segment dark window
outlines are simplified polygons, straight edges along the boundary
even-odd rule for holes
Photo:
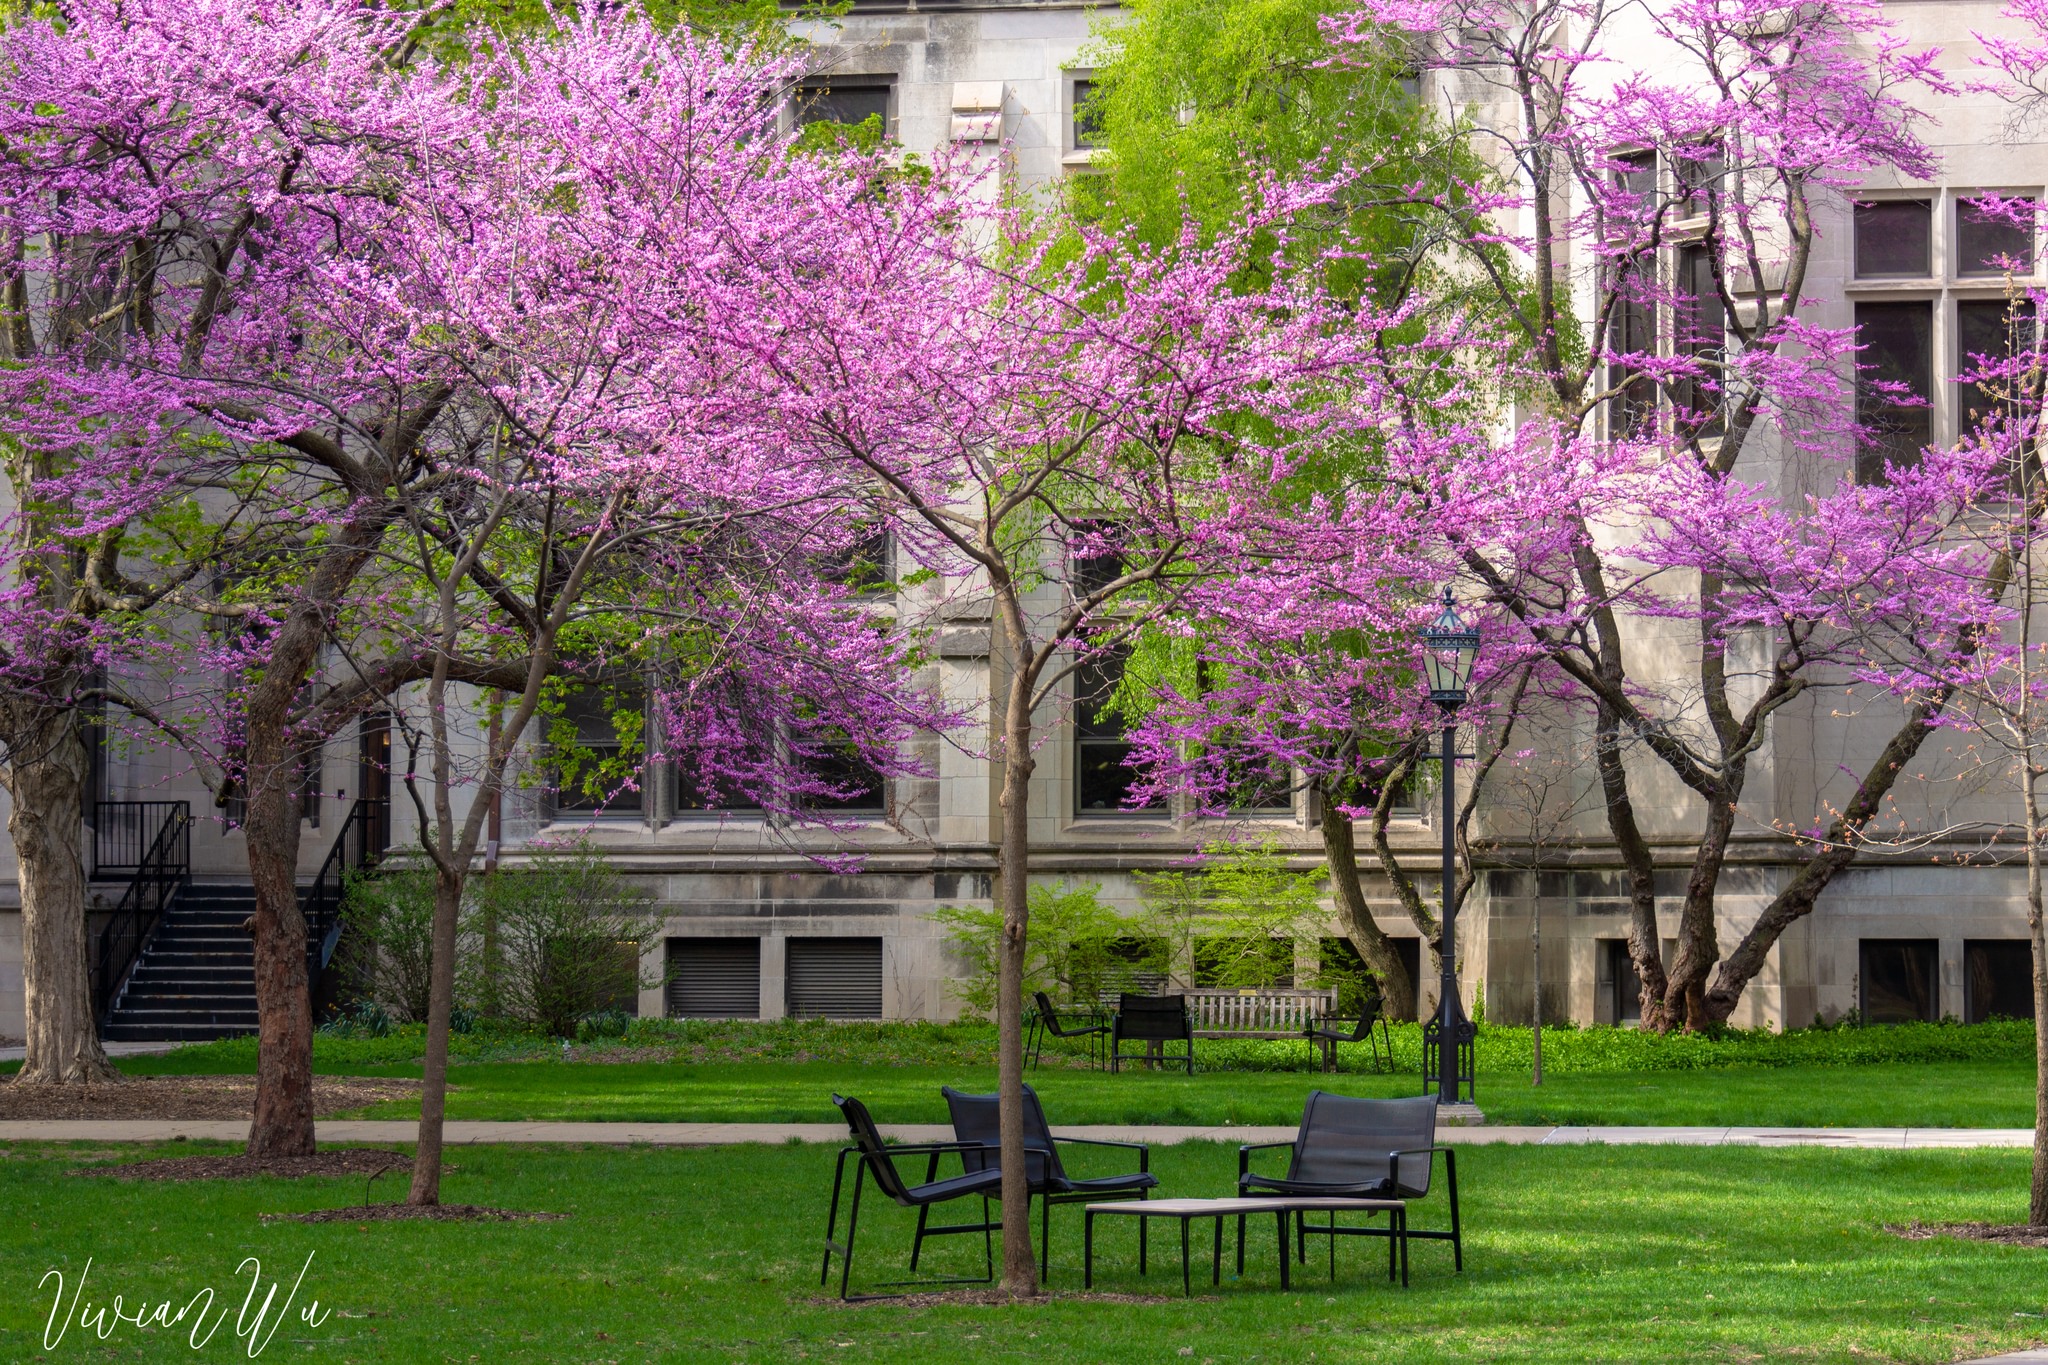
[[[638,783],[636,766],[643,748],[639,732],[644,723],[636,697],[623,696],[599,687],[581,689],[567,698],[562,715],[550,728],[559,750],[554,807],[561,812],[601,812],[613,814],[637,814],[643,810],[643,793]]]
[[[1125,802],[1137,776],[1126,763],[1132,748],[1125,738],[1125,724],[1112,704],[1124,668],[1121,655],[1100,655],[1084,663],[1075,673],[1076,809],[1079,814],[1099,816],[1164,809],[1156,801],[1149,807],[1127,809]]]
[[[758,1018],[760,1014],[760,938],[698,939],[675,938],[668,941],[669,970],[668,1015],[683,1018]]]
[[[864,82],[842,81],[809,83],[798,86],[794,106],[798,127],[821,123],[859,126],[871,118],[878,119],[885,137],[888,132],[890,85],[887,81],[868,80]]]
[[[1161,994],[1168,987],[1169,977],[1165,969],[1169,947],[1165,939],[1142,936],[1120,936],[1110,940],[1105,951],[1106,961],[1101,980],[1094,983],[1097,996],[1103,1003],[1113,1005],[1118,993]]]
[[[1102,109],[1095,102],[1095,83],[1087,80],[1075,80],[1072,86],[1072,137],[1074,149],[1087,149],[1102,145],[1103,137]]]
[[[324,766],[323,762],[324,754],[321,749],[315,748],[301,756],[300,786],[301,816],[313,830],[319,829],[321,821],[322,787]]]
[[[885,806],[885,778],[868,764],[855,746],[846,741],[827,746],[823,752],[809,760],[806,766],[809,773],[839,789],[840,795],[810,797],[805,803],[809,808],[846,814],[884,812]]]
[[[1218,935],[1198,938],[1194,946],[1194,982],[1197,987],[1249,989],[1292,986],[1294,979],[1294,945],[1287,939]]]
[[[821,575],[828,581],[863,591],[878,591],[886,587],[891,575],[890,537],[885,529],[878,527],[860,533],[826,564]]]
[[[1680,157],[1674,161],[1674,186],[1679,201],[1681,216],[1690,218],[1707,215],[1721,193],[1725,171],[1724,158],[1717,152],[1696,158]]]
[[[1395,84],[1410,101],[1420,102],[1422,94],[1422,76],[1419,68],[1409,67],[1402,70],[1395,78]]]
[[[1115,524],[1108,522],[1083,521],[1074,524],[1073,533],[1078,540],[1069,547],[1070,569],[1070,590],[1076,599],[1084,598],[1102,590],[1127,572],[1127,559],[1122,550],[1105,544],[1105,540],[1114,541]]]
[[[878,937],[846,938],[789,938],[785,940],[785,1007],[790,1018],[819,1017],[853,1019],[873,1019],[882,1017],[882,940]]]
[[[702,774],[693,760],[680,760],[672,766],[674,809],[679,814],[711,812],[756,812],[760,810],[758,801],[723,781]]]
[[[1957,270],[1962,276],[2001,276],[2009,267],[2019,274],[2031,273],[2033,264],[2033,232],[2030,225],[2012,222],[2004,217],[1987,214],[1969,202],[1959,201],[1957,205]],[[2030,215],[2033,202],[2028,199],[2026,212]]]
[[[1294,776],[1290,765],[1275,759],[1235,762],[1230,769],[1231,782],[1226,808],[1233,813],[1271,815],[1292,813]]]
[[[1598,941],[1600,953],[1597,982],[1601,995],[1602,1012],[1607,1020],[1616,1024],[1640,1022],[1642,982],[1626,940],[1607,939]]]
[[[1338,992],[1336,1014],[1340,1017],[1357,1018],[1371,1002],[1381,998],[1380,985],[1374,980],[1353,941],[1346,937],[1324,937],[1319,940],[1319,973],[1312,985],[1322,989],[1334,988]]]
[[[1925,199],[1856,203],[1853,208],[1855,271],[1857,278],[1922,278],[1931,274],[1931,207]]]
[[[1697,245],[1684,248],[1678,255],[1678,302],[1674,319],[1674,344],[1677,354],[1693,359],[1701,366],[1701,375],[1682,377],[1677,384],[1677,404],[1681,421],[1688,432],[1704,436],[1718,435],[1722,429],[1720,372],[1718,368],[1725,352],[1726,315],[1709,247]]]
[[[1641,360],[1656,353],[1655,308],[1650,295],[1654,287],[1654,260],[1648,254],[1617,262],[1616,298],[1610,315],[1608,350],[1617,358],[1609,362],[1608,386],[1619,391],[1610,402],[1610,433],[1617,439],[1643,436],[1654,429],[1657,394],[1655,381],[1642,371]]]
[[[1654,153],[1645,152],[1617,158],[1617,167],[1613,182],[1632,202],[1622,208],[1625,214],[1638,221],[1648,222],[1657,204],[1657,161]]]
[[[1854,313],[1861,346],[1857,417],[1864,430],[1857,457],[1857,480],[1866,483],[1882,483],[1885,462],[1903,465],[1914,463],[1931,438],[1931,419],[1927,401],[1932,385],[1931,302],[1887,302],[1858,304]]]
[[[1865,940],[1859,943],[1860,1013],[1865,1023],[1935,1022],[1938,1018],[1937,943],[1933,940]]]
[[[1999,394],[2010,390],[2012,381],[2002,380],[1987,384],[1960,377],[2033,350],[2034,329],[2033,301],[2021,298],[2010,305],[2004,299],[1959,301],[1956,306],[1956,390],[1959,434],[1967,434],[2000,406]]]
[[[1964,945],[1965,1022],[1979,1023],[1992,1018],[2034,1019],[2035,1015],[2032,950],[2029,940],[1969,941]]]

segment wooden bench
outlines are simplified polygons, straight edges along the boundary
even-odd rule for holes
[[[1197,1039],[1275,1039],[1303,1037],[1311,1020],[1334,1013],[1338,1004],[1336,989],[1286,989],[1252,990],[1194,989],[1184,992]]]

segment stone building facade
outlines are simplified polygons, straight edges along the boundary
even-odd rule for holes
[[[927,745],[934,777],[879,791],[853,834],[833,842],[865,853],[860,872],[831,875],[806,856],[805,837],[739,812],[689,812],[671,775],[649,772],[632,810],[552,811],[544,801],[510,801],[503,830],[506,859],[533,837],[587,837],[660,905],[665,929],[645,959],[669,981],[640,995],[640,1012],[945,1019],[956,1013],[963,960],[931,918],[939,905],[990,906],[995,873],[996,781],[972,737]],[[820,58],[798,101],[815,116],[853,123],[880,114],[889,137],[914,154],[951,148],[994,159],[1013,185],[1048,191],[1092,166],[1086,105],[1093,35],[1117,21],[1116,6],[1036,0],[857,0],[840,20],[803,26]],[[2024,954],[2023,872],[1939,861],[1968,847],[1940,842],[1893,861],[1869,857],[1834,881],[1814,914],[1785,935],[1735,1021],[1787,1027],[1857,1011],[1967,1017],[2010,1007],[2015,953]],[[1545,1017],[1612,1023],[1631,1016],[1625,895],[1598,810],[1584,809],[1557,846],[1490,867],[1460,927],[1466,1003],[1482,988],[1489,1018],[1524,1022],[1533,1011],[1539,951]],[[1930,240],[1925,273],[1858,278],[1849,222],[1828,223],[1815,295],[1823,324],[1908,325],[1924,334],[1931,436],[1952,436],[1960,419],[1953,379],[1973,316],[1969,306],[1998,296],[1999,282],[1967,271],[1959,250],[1955,201],[1969,191],[2048,194],[2048,152],[2003,141],[2004,110],[1983,96],[1960,96],[1933,109],[1943,182],[1870,186],[1870,199],[1924,211]],[[1072,706],[1050,710],[1030,804],[1037,876],[1100,884],[1109,904],[1137,909],[1136,871],[1166,867],[1223,830],[1167,811],[1124,813],[1103,797],[1101,774],[1115,756],[1113,730],[1077,727]],[[1843,768],[1879,744],[1893,722],[1877,708],[1845,717],[1820,706],[1780,714],[1751,788],[1755,817],[1737,838],[1718,901],[1724,946],[1752,921],[1792,868],[1773,823],[1797,824],[1844,786]],[[2014,801],[1993,783],[1970,783],[1952,745],[1930,743],[1899,818],[1925,827],[2004,823]],[[1660,858],[1659,898],[1674,925],[1698,799],[1649,764],[1635,770],[1636,799]],[[1993,0],[1897,0],[1887,9],[1914,42],[1944,46],[1955,69],[1967,69],[1971,30],[1998,26]],[[102,752],[102,800],[206,799],[162,753],[111,745]],[[956,699],[988,695],[987,621],[957,619],[943,632],[935,679]],[[315,783],[328,822],[381,782],[355,737],[331,746]],[[20,938],[10,867],[0,871],[0,1036],[21,1033]],[[223,881],[246,878],[240,836],[221,819],[201,818],[195,832],[195,875]],[[1306,869],[1320,860],[1320,842],[1303,799],[1292,808],[1255,813],[1239,823],[1280,840]],[[1429,893],[1439,832],[1422,810],[1396,822],[1395,841]],[[1368,864],[1367,887],[1382,929],[1413,946],[1416,931]],[[1420,97],[1497,118],[1480,93],[1429,78]],[[309,820],[303,870],[318,867],[332,836]],[[1684,643],[1643,625],[1643,649],[1681,652]],[[392,839],[402,845],[411,822],[394,802]]]

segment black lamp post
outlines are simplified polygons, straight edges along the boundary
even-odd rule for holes
[[[1466,701],[1473,666],[1480,643],[1481,635],[1456,612],[1451,587],[1445,586],[1441,614],[1421,634],[1431,699],[1442,712],[1442,902],[1438,1088],[1440,1103],[1453,1104],[1459,1102],[1458,1032],[1458,1000],[1455,966],[1455,828],[1456,794],[1454,772],[1457,709]]]

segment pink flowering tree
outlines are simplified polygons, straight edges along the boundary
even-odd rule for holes
[[[794,273],[731,319],[731,344],[750,353],[750,382],[776,404],[785,448],[798,458],[837,462],[869,486],[896,542],[899,566],[922,565],[939,579],[900,601],[957,631],[986,631],[991,684],[986,745],[1000,772],[998,1033],[1003,1141],[1022,1146],[1022,969],[1027,941],[1031,835],[1027,796],[1049,710],[1062,704],[1083,665],[1115,654],[1141,630],[1206,593],[1257,594],[1298,557],[1329,552],[1316,521],[1282,508],[1273,491],[1297,467],[1358,430],[1370,402],[1329,403],[1365,354],[1342,309],[1313,289],[1291,284],[1237,294],[1230,287],[1256,234],[1313,205],[1320,193],[1272,187],[1252,223],[1213,244],[1157,253],[1117,236],[1083,231],[1071,256],[999,237],[1008,225],[980,220],[948,197],[946,168],[931,187],[903,181],[879,197],[886,214],[842,234],[842,271],[821,281]],[[1036,1286],[1028,1220],[1006,1219],[1003,1284],[1019,1294]],[[1025,1207],[1024,1170],[1005,1167],[1005,1207]]]
[[[1929,53],[1907,51],[1872,4],[1841,0],[1790,9],[1753,0],[1672,0],[1623,10],[1565,0],[1525,8],[1464,0],[1388,2],[1332,28],[1337,46],[1404,29],[1445,98],[1479,103],[1493,176],[1471,190],[1491,216],[1475,230],[1464,202],[1422,201],[1476,268],[1492,276],[1514,345],[1498,381],[1536,414],[1542,438],[1506,441],[1484,457],[1503,499],[1489,516],[1550,521],[1564,533],[1548,555],[1506,561],[1460,508],[1442,527],[1464,567],[1590,710],[1608,822],[1631,892],[1630,950],[1644,983],[1643,1019],[1655,1027],[1704,1027],[1726,1019],[1770,948],[1848,862],[1969,670],[1998,611],[1997,565],[1948,534],[1995,476],[1972,451],[1922,451],[1858,422],[1859,360],[1854,332],[1815,325],[1808,281],[1823,228],[1846,217],[1846,194],[1870,174],[1931,175],[1933,158],[1916,134],[1915,92],[1945,87]],[[1797,865],[1755,926],[1724,957],[1716,926],[1716,891],[1755,761],[1786,707],[1855,688],[1896,698],[1890,738],[1857,760],[1851,792],[1784,833]],[[1655,860],[1635,805],[1646,762],[1678,780],[1698,815],[1673,960],[1665,961],[1656,924]],[[1658,617],[1675,624],[1687,659],[1678,667],[1630,639]],[[1494,265],[1505,245],[1515,268]]]
[[[882,771],[910,771],[899,742],[928,712],[900,686],[902,639],[831,572],[864,520],[843,463],[792,461],[776,450],[774,409],[723,382],[706,319],[751,316],[758,279],[830,276],[843,230],[875,212],[871,175],[789,151],[777,135],[775,97],[788,63],[660,33],[640,18],[574,24],[456,75],[394,62],[408,31],[350,3],[73,6],[63,25],[28,23],[11,36],[9,160],[0,203],[20,241],[52,244],[20,257],[29,298],[74,291],[121,326],[47,345],[2,381],[11,428],[68,461],[41,489],[71,498],[73,536],[103,525],[146,525],[153,554],[118,566],[120,593],[185,615],[163,631],[179,655],[120,689],[124,705],[181,740],[222,794],[243,797],[255,913],[260,1059],[252,1154],[311,1151],[306,930],[295,893],[302,763],[347,722],[378,706],[424,702],[429,775],[414,783],[440,914],[417,1202],[435,1202],[454,921],[480,827],[551,675],[571,666],[564,640],[633,640],[621,655],[655,671],[677,720],[742,716],[792,740],[735,777],[766,805],[794,808],[828,781],[796,770],[811,736],[851,745]],[[500,714],[480,758],[461,756],[463,687]]]

